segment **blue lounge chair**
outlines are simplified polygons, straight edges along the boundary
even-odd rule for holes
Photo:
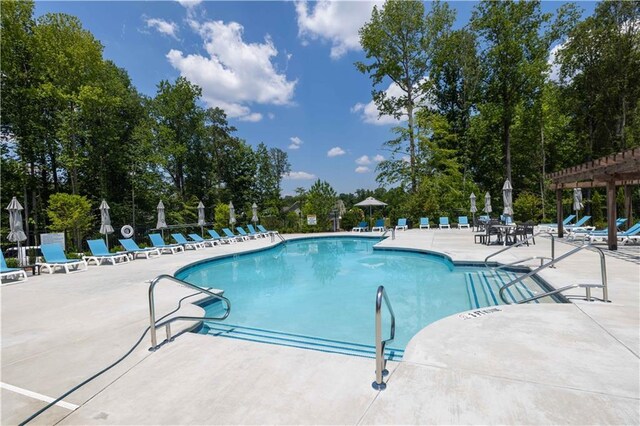
[[[397,224],[395,228],[397,230],[406,230],[408,229],[407,220],[406,218],[399,218]]]
[[[241,226],[236,227],[236,229],[237,231],[243,239],[247,240],[252,239],[256,239],[256,237],[257,236],[248,234]]]
[[[458,217],[458,229],[467,228],[465,229],[470,229],[470,227],[467,216],[462,216]]]
[[[91,252],[91,256],[83,256],[83,259],[89,264],[94,261],[96,265],[100,265],[106,260],[114,266],[119,260],[123,263],[129,262],[129,256],[125,253],[110,253],[106,245],[104,240],[100,239],[94,240],[87,240],[87,243]]]
[[[551,223],[547,224],[541,224],[539,225],[539,229],[548,228],[548,230],[555,228],[557,229],[558,225],[557,223]],[[566,226],[577,217],[573,214],[568,216],[562,221],[563,226]]]
[[[631,227],[627,230],[623,232],[617,232],[616,237],[621,244],[634,243],[639,242],[640,240],[640,221]],[[608,232],[604,232],[602,233],[594,233],[586,237],[592,243],[604,243],[608,242]]]
[[[568,240],[572,240],[580,238],[584,241],[588,236],[593,235],[608,235],[608,229],[593,229],[593,227],[581,227],[575,228],[569,230],[567,237]],[[627,218],[618,218],[615,225],[617,230],[620,231],[620,227],[627,221]]]
[[[188,235],[194,242],[202,244],[202,246],[206,247],[207,246],[212,247],[220,242],[218,240],[210,239],[205,239],[200,236],[200,235],[193,233],[188,234]]]
[[[269,230],[265,229],[263,225],[257,225],[257,227],[262,233],[269,234],[277,234],[280,232],[273,230]]]
[[[223,228],[222,230],[229,240],[232,241],[240,242],[244,241],[244,238],[242,236],[236,235],[228,228]]]
[[[429,218],[425,217],[421,217],[420,220],[419,230],[420,229],[430,229],[430,225]]]
[[[67,273],[72,272],[69,267],[74,267],[76,272],[81,271],[80,267],[84,266],[84,270],[88,269],[87,263],[84,259],[80,260],[76,259],[68,259],[65,254],[61,245],[57,243],[51,244],[42,244],[40,248],[45,261],[39,264],[43,273],[46,268],[49,274],[52,274],[56,268],[62,268]]]
[[[154,254],[159,256],[161,253],[158,248],[140,248],[137,244],[133,239],[119,239],[119,241],[122,246],[130,256],[134,259],[139,255],[141,255],[148,259]]]
[[[253,235],[257,237],[266,238],[266,234],[263,233],[258,231],[250,224],[247,225],[249,235]]]
[[[219,235],[217,231],[213,230],[207,230],[207,231],[210,235],[212,238],[210,239],[214,241],[219,241],[220,243],[224,243],[228,244],[231,243],[231,239],[230,241],[228,237],[223,237]]]
[[[176,234],[171,234],[173,239],[186,250],[187,249],[197,250],[198,249],[204,248],[204,244],[194,241],[189,241],[180,233],[174,233]]]
[[[447,217],[440,217],[439,220],[439,228],[442,229],[451,229],[449,222],[449,218]]]
[[[372,229],[372,232],[386,232],[385,221],[384,219],[377,219],[375,223],[375,225]]]
[[[9,279],[15,279],[20,281],[27,280],[27,276],[26,272],[22,269],[18,268],[9,268],[6,263],[4,256],[0,250],[0,279],[8,278]]]
[[[184,251],[184,246],[177,244],[166,244],[161,235],[159,234],[149,234],[149,237],[154,247],[160,250],[161,253],[165,253],[174,254],[180,251]]]
[[[594,230],[595,228],[596,227],[588,226],[583,226],[587,221],[591,219],[591,216],[584,216],[579,220],[575,223],[576,224],[566,226],[565,229],[570,230],[582,229],[589,230]]]
[[[352,229],[352,232],[363,232],[368,231],[369,227],[368,228],[368,223],[365,221],[361,221],[358,225]]]

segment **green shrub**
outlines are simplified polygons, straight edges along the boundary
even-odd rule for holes
[[[6,258],[5,260],[8,268],[16,268],[19,266],[18,263],[18,259],[16,258]]]
[[[536,222],[540,220],[542,215],[542,203],[540,197],[534,194],[524,191],[515,200],[513,204],[514,216],[515,220],[520,222],[532,221]]]
[[[214,215],[214,224],[215,228],[219,230],[219,229],[229,227],[229,216],[230,210],[228,204],[219,203],[215,208]]]
[[[90,202],[86,197],[82,196],[63,193],[55,193],[49,199],[49,205],[47,213],[51,223],[49,227],[52,231],[65,232],[74,238],[68,238],[67,241],[73,241],[76,249],[81,247],[81,242],[86,233],[91,229],[93,220]]]
[[[360,221],[364,220],[364,213],[362,209],[355,207],[350,209],[342,215],[342,219],[340,225],[342,229],[349,230],[356,226]]]

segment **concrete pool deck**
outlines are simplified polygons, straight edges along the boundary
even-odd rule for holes
[[[388,388],[380,393],[373,390],[374,360],[188,333],[184,333],[155,352],[149,352],[148,334],[128,358],[109,371],[64,399],[71,406],[55,406],[35,419],[32,424],[493,424],[640,424],[640,265],[607,255],[610,303],[578,301],[568,304],[500,306],[497,311],[474,317],[455,315],[431,324],[411,339],[402,362],[389,364]],[[30,277],[26,283],[3,284],[0,290],[2,312],[1,381],[2,413],[1,424],[18,424],[46,404],[40,396],[56,397],[118,359],[134,344],[148,325],[147,281],[193,262],[215,256],[268,247],[275,243],[262,239],[113,266],[90,267],[88,272]],[[480,261],[501,247],[474,245],[472,233],[465,230],[408,230],[380,243],[382,247],[410,248],[440,252],[457,261]],[[557,287],[573,283],[599,282],[599,258],[594,252],[583,251],[540,274],[549,283]],[[158,285],[157,301],[159,315],[172,311],[180,299],[194,293],[190,290],[168,282]],[[496,258],[504,264],[520,258],[550,253],[550,239],[536,238],[536,245],[513,249]],[[183,300],[180,315],[202,315],[202,309],[190,303],[194,298]],[[556,241],[556,257],[574,247]],[[212,286],[224,289],[224,284],[214,282]]]

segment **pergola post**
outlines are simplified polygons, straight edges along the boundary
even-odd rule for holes
[[[629,185],[625,185],[624,188],[625,217],[627,218],[626,226],[625,229],[627,229],[633,225],[634,221],[633,221],[632,198],[632,187]]]
[[[563,237],[563,218],[564,212],[563,214],[562,193],[562,189],[556,189],[556,207],[557,215],[556,222],[558,226],[558,237],[561,238]]]
[[[607,210],[608,232],[608,246],[609,250],[617,250],[617,230],[615,225],[617,220],[616,201],[616,186],[614,180],[609,180],[606,185],[607,199]]]

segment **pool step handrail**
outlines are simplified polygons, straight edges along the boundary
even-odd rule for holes
[[[501,265],[494,268],[495,269],[501,269],[510,266],[512,266],[531,260],[539,259],[542,267],[544,260],[549,260],[552,262],[555,258],[555,236],[547,231],[540,231],[525,239],[515,243],[509,246],[495,252],[487,256],[484,260],[484,264],[488,269],[489,265],[488,260],[493,257],[497,255],[505,252],[521,245],[529,241],[542,234],[548,234],[551,238],[551,250],[550,257],[540,256],[535,256],[528,258],[519,260],[507,265]]]
[[[150,283],[149,290],[150,333],[151,335],[151,346],[148,351],[155,351],[161,346],[157,344],[157,338],[156,329],[164,326],[166,329],[167,338],[166,342],[173,341],[170,326],[172,322],[180,320],[189,321],[221,321],[227,318],[230,314],[231,306],[230,300],[219,294],[217,294],[205,288],[200,287],[177,278],[171,275],[166,274],[162,274],[153,279]],[[176,316],[156,324],[154,293],[155,287],[161,280],[169,280],[197,291],[218,299],[224,301],[226,305],[226,309],[224,315],[220,317],[206,317]]]
[[[391,227],[384,231],[381,237],[385,237],[389,231],[390,232],[392,233],[392,240],[395,240],[395,227]]]
[[[599,254],[600,258],[601,280],[601,284],[573,284],[556,289],[528,298],[516,302],[516,304],[521,304],[526,303],[557,294],[573,288],[585,288],[587,301],[591,301],[594,299],[604,302],[610,302],[608,298],[608,285],[606,269],[606,259],[603,251],[599,248],[594,246],[590,243],[586,243],[581,246],[577,247],[572,250],[529,272],[515,278],[501,287],[499,291],[499,296],[505,304],[511,304],[505,296],[504,293],[508,288],[528,278],[549,267],[552,267],[557,263],[585,249],[595,251]],[[603,297],[601,299],[591,296],[591,290],[592,288],[601,288]]]
[[[388,375],[388,370],[386,370],[386,360],[384,357],[386,343],[393,341],[395,336],[395,316],[391,304],[383,286],[379,286],[376,293],[375,316],[375,332],[376,338],[375,342],[376,364],[376,380],[372,383],[372,387],[377,390],[383,390],[387,387],[383,380],[384,376]],[[390,332],[390,336],[387,340],[382,340],[382,319],[381,312],[383,299],[391,316]]]

